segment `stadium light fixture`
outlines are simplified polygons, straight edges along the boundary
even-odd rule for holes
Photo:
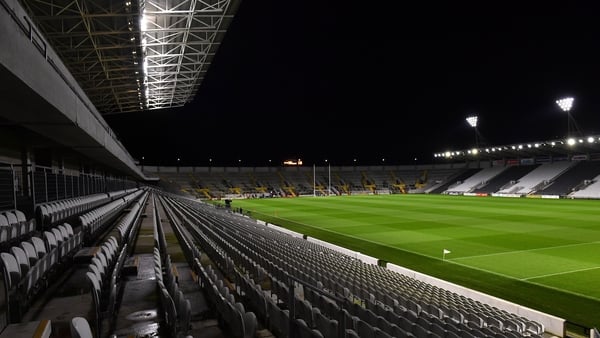
[[[469,124],[471,127],[475,128],[477,127],[478,117],[479,116],[470,116],[466,118],[466,120]]]
[[[478,117],[477,115],[467,116],[466,120],[471,127],[474,128],[475,132],[475,147],[478,148],[479,148],[479,142],[477,126],[478,122]]]
[[[570,111],[573,105],[574,98],[570,97],[566,97],[558,100],[556,102],[563,111],[568,112]]]
[[[567,113],[567,139],[571,137],[572,128],[571,124],[572,117],[570,113],[570,112],[573,106],[574,98],[572,97],[566,97],[555,101],[557,104],[559,106],[561,110]]]

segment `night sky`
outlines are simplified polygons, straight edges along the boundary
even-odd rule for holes
[[[390,7],[387,2],[244,0],[241,5],[193,102],[181,108],[106,116],[108,121],[135,159],[144,158],[144,164],[167,165],[191,165],[206,166],[212,158],[212,165],[260,165],[277,164],[288,158],[302,158],[307,165],[324,163],[326,159],[332,164],[378,164],[384,159],[389,164],[432,163],[434,152],[473,147],[476,134],[464,119],[471,114],[478,115],[481,140],[490,145],[496,145],[561,138],[567,134],[567,118],[554,101],[565,96],[575,96],[572,116],[584,134],[600,134],[600,27],[596,11],[591,8],[537,6],[528,8],[519,2],[480,2],[479,7],[468,3],[448,2],[441,6],[431,2],[415,5],[397,4]]]

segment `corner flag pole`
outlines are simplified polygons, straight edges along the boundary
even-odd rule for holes
[[[446,253],[447,254],[451,253],[451,251],[446,249],[445,249],[443,249],[443,260],[445,260]]]

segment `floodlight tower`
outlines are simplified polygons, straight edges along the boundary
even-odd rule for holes
[[[477,128],[478,116],[474,115],[467,117],[466,120],[470,126],[474,128],[475,132],[475,146],[478,150],[479,146],[479,141],[478,132]]]
[[[570,97],[566,97],[555,101],[561,109],[562,110],[567,113],[567,118],[568,122],[567,127],[567,138],[571,138],[571,132],[572,128],[571,125],[571,121],[572,117],[571,116],[570,111],[573,105],[574,98]]]

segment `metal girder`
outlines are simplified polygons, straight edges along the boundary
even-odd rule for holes
[[[123,1],[105,0],[21,0],[22,4],[89,97],[102,114],[113,114],[181,106],[192,100],[197,91],[241,0],[127,0]]]

